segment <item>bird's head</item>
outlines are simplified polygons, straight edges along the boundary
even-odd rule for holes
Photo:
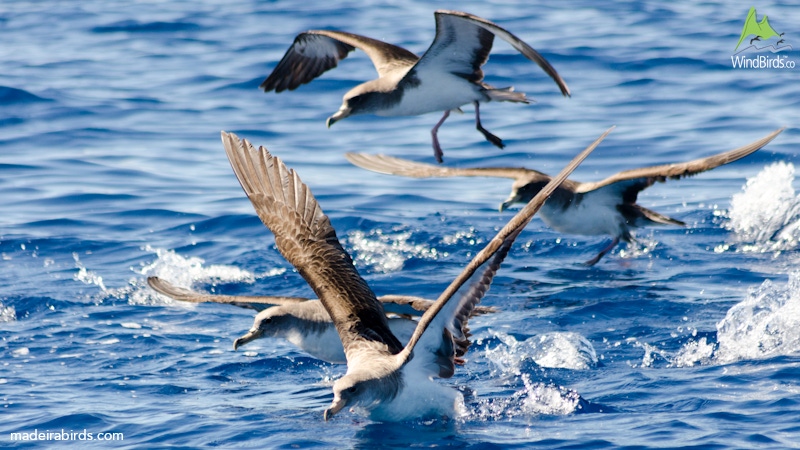
[[[330,407],[324,411],[324,420],[328,420],[347,406],[357,406],[360,402],[360,398],[364,393],[366,384],[362,381],[351,375],[345,375],[334,383],[333,389],[334,397]]]
[[[328,118],[326,123],[328,128],[336,122],[353,115],[374,113],[380,109],[380,101],[382,93],[370,90],[371,88],[369,83],[365,83],[353,89],[344,96],[342,104],[337,112],[332,115]]]
[[[510,195],[505,201],[500,204],[499,210],[502,212],[512,205],[516,203],[526,204],[532,200],[542,189],[545,185],[546,181],[526,179],[520,179],[513,183]]]
[[[280,337],[282,331],[285,327],[286,321],[292,318],[279,307],[274,306],[261,311],[255,316],[254,323],[250,330],[244,335],[234,341],[233,346],[235,351],[239,347],[257,339],[264,337]]]
[[[526,203],[532,197],[528,197],[528,200],[525,200],[523,196],[520,193],[520,189],[514,186],[508,198],[499,205],[499,211],[502,212],[509,208],[512,205],[516,203]]]
[[[333,389],[334,397],[332,403],[324,412],[324,419],[327,420],[346,407],[354,408],[359,407],[369,410],[385,402],[395,398],[402,386],[402,378],[400,370],[389,369],[385,363],[366,370],[358,370],[350,371],[334,383]]]

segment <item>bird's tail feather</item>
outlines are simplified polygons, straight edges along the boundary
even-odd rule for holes
[[[665,216],[661,214],[637,204],[633,204],[631,205],[621,205],[629,208],[624,209],[620,209],[627,221],[637,227],[649,225],[667,225],[686,226],[686,224],[679,220]]]

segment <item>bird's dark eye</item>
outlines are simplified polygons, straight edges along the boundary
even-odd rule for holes
[[[344,391],[347,392],[349,394],[354,394],[356,392],[357,388],[356,386],[353,386],[348,388]]]

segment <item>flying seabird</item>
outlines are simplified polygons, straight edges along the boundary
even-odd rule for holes
[[[379,116],[408,116],[444,110],[443,116],[431,131],[435,158],[441,164],[443,154],[437,136],[438,129],[453,110],[460,111],[461,106],[471,103],[475,106],[476,127],[488,141],[500,148],[504,147],[502,140],[484,128],[480,119],[479,106],[480,102],[503,101],[530,103],[524,93],[515,93],[513,87],[497,89],[483,82],[484,75],[481,68],[488,59],[495,36],[505,40],[526,57],[540,66],[558,85],[564,96],[570,96],[569,88],[549,62],[533,48],[503,28],[482,18],[464,12],[441,10],[434,12],[436,23],[436,35],[431,45],[421,58],[403,48],[360,35],[330,30],[311,30],[299,34],[276,67],[260,86],[265,92],[293,90],[335,67],[356,48],[361,49],[372,60],[379,78],[358,85],[345,94],[340,109],[327,119],[327,126],[352,115],[363,114],[375,114]]]
[[[629,243],[633,241],[630,229],[648,225],[670,225],[685,226],[684,222],[660,214],[636,203],[639,192],[657,182],[664,182],[668,179],[677,179],[697,174],[740,159],[760,149],[782,132],[782,128],[759,140],[731,151],[683,163],[677,163],[634,169],[620,172],[598,182],[587,183],[569,180],[561,184],[541,209],[540,215],[545,224],[559,232],[580,235],[609,235],[613,237],[613,241],[595,257],[584,263],[590,266],[595,264],[622,240]],[[510,197],[499,206],[501,212],[514,203],[527,203],[550,181],[551,177],[539,171],[523,168],[446,168],[383,155],[372,155],[360,153],[347,153],[346,158],[356,166],[376,172],[418,178],[445,177],[494,177],[509,178],[514,180]]]
[[[229,304],[259,311],[255,317],[253,325],[247,333],[233,342],[234,349],[260,338],[272,337],[285,339],[313,357],[334,364],[346,364],[344,351],[330,316],[319,300],[299,297],[259,296],[239,296],[202,293],[174,285],[158,277],[148,277],[147,282],[157,292],[174,299],[195,303],[216,303]],[[417,322],[412,318],[417,318],[432,305],[433,301],[419,297],[402,295],[385,295],[377,298],[384,307],[391,330],[401,342],[407,342],[416,327]],[[465,339],[457,342],[456,360],[465,354],[470,342]],[[495,312],[495,308],[478,306],[471,312],[471,316]],[[467,339],[470,335],[465,320],[462,324],[462,332]]]
[[[428,417],[453,416],[461,394],[432,381],[433,377],[447,378],[454,374],[455,352],[454,338],[460,338],[460,324],[486,292],[496,271],[515,239],[554,188],[601,142],[610,129],[579,155],[501,230],[473,259],[423,315],[406,345],[402,345],[389,328],[383,306],[353,265],[352,259],[342,247],[328,218],[323,212],[310,190],[297,175],[263,147],[258,148],[232,134],[222,132],[222,141],[235,174],[262,221],[273,232],[278,250],[293,265],[314,291],[332,319],[345,351],[348,371],[333,385],[334,399],[324,415],[326,420],[346,407],[361,407],[374,420],[395,421]],[[457,300],[449,301],[485,263],[487,268]]]

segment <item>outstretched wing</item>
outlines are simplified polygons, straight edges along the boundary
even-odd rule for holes
[[[507,30],[485,19],[467,13],[456,11],[440,10],[435,12],[436,26],[436,35],[431,45],[413,69],[419,75],[430,65],[442,70],[458,74],[471,81],[480,82],[483,78],[481,67],[488,59],[493,43],[493,38],[497,36],[509,43],[518,51],[541,67],[556,83],[564,96],[569,96],[570,92],[565,82],[548,61],[533,48]]]
[[[407,68],[416,63],[419,57],[400,47],[363,36],[344,32],[325,30],[311,30],[298,35],[291,46],[273,71],[259,87],[265,91],[281,92],[287,89],[292,90],[311,81],[330,69],[334,68],[357,47],[369,55],[380,77],[396,68]]]
[[[400,367],[409,361],[413,353],[414,348],[429,328],[430,324],[447,305],[453,296],[476,271],[480,267],[496,253],[502,253],[500,250],[511,245],[518,235],[531,220],[533,216],[541,207],[547,198],[598,145],[611,131],[613,127],[604,133],[588,147],[578,155],[531,200],[526,206],[521,209],[473,259],[440,296],[435,303],[422,317],[414,333],[405,348],[395,357],[397,366]],[[461,301],[474,301],[476,300],[462,297]],[[431,329],[430,333],[440,333],[438,329]],[[498,266],[503,261],[495,261]],[[460,308],[454,308],[455,312]]]
[[[754,142],[730,151],[683,163],[668,164],[624,171],[611,176],[601,181],[593,183],[581,183],[576,192],[587,192],[616,183],[626,181],[619,187],[630,194],[635,202],[637,192],[657,182],[664,182],[668,179],[677,179],[697,174],[740,159],[762,148],[780,134],[786,128],[781,128]]]
[[[370,171],[387,174],[416,178],[455,177],[491,177],[515,179],[527,178],[532,171],[524,168],[456,168],[437,166],[389,156],[381,154],[373,155],[369,154],[348,152],[344,155],[348,161],[357,166]]]
[[[158,277],[148,277],[147,281],[150,287],[161,294],[177,300],[195,303],[214,303],[229,304],[240,307],[260,311],[270,306],[293,304],[304,302],[310,299],[299,297],[269,296],[239,296],[202,293],[174,285],[167,281]]]
[[[484,270],[470,285],[458,301],[449,301],[431,322],[415,346],[418,351],[413,359],[407,363],[414,368],[413,371],[419,371],[433,377],[448,378],[453,376],[456,364],[463,364],[462,356],[467,352],[471,344],[468,323],[469,318],[478,314],[479,304],[488,290],[497,271],[513,243],[513,239],[507,239],[485,266]]]
[[[435,301],[414,296],[396,295],[391,294],[378,297],[378,300],[382,302],[386,312],[406,316],[419,316],[432,306]],[[476,306],[471,312],[471,316],[481,315],[495,312],[497,311],[494,307]]]
[[[346,353],[353,344],[374,348],[378,351],[396,353],[403,347],[391,332],[382,306],[372,291],[354,267],[352,259],[342,247],[328,218],[323,212],[310,190],[300,179],[293,170],[289,170],[279,158],[273,156],[263,146],[256,150],[247,140],[240,140],[235,134],[222,132],[222,140],[233,170],[261,220],[274,233],[276,246],[284,257],[296,268],[320,299],[333,320]]]
[[[212,303],[229,304],[239,307],[260,311],[271,306],[283,306],[312,300],[304,297],[228,295],[202,293],[175,285],[161,278],[153,276],[147,278],[148,285],[157,292],[176,300],[194,303]],[[419,316],[433,304],[432,300],[414,296],[398,295],[385,295],[377,298],[383,304],[385,312],[406,316]],[[472,315],[479,315],[496,312],[495,308],[479,306],[473,311]]]

